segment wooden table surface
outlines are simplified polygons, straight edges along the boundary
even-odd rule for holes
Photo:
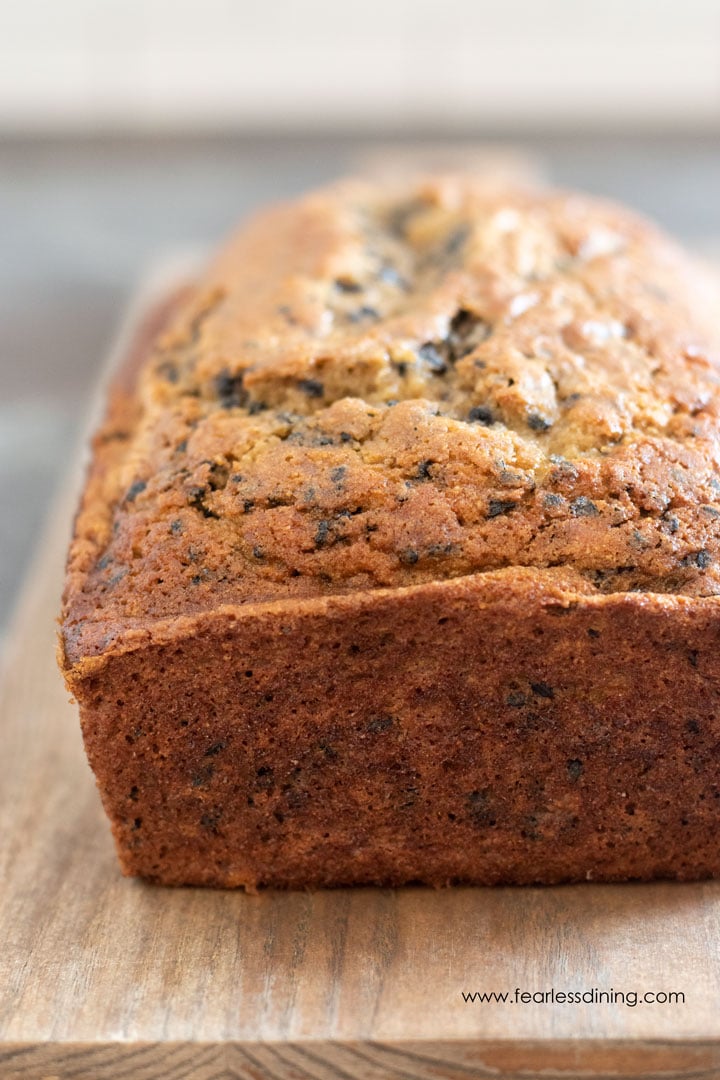
[[[83,753],[77,716],[54,664],[54,623],[77,477],[60,498],[29,577],[9,640],[0,692],[0,1078],[246,1078],[250,1080],[481,1078],[720,1078],[720,883],[568,886],[551,888],[353,889],[256,895],[195,889],[164,889],[121,877],[97,793]],[[511,992],[516,990],[527,991],[676,992],[685,1000],[671,1004],[465,1002],[463,992]]]

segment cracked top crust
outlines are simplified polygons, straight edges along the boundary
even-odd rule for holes
[[[234,604],[404,586],[515,566],[553,568],[580,594],[639,591],[705,596],[720,593],[720,485],[719,460],[720,292],[714,279],[650,225],[616,206],[574,194],[492,190],[469,176],[424,179],[401,190],[348,181],[260,214],[228,244],[159,334],[130,395],[116,385],[78,517],[69,562],[63,621],[67,655],[96,653],[112,639],[112,628]]]

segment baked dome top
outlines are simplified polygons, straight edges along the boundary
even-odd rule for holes
[[[76,524],[66,595],[66,630],[97,620],[143,621],[233,604],[403,586],[512,567],[562,568],[581,593],[643,591],[703,596],[720,593],[720,486],[719,459],[720,293],[713,277],[652,226],[615,205],[569,193],[492,189],[470,176],[425,179],[398,189],[351,180],[259,214],[225,247],[158,336],[130,399],[119,391],[96,445],[96,460]]]

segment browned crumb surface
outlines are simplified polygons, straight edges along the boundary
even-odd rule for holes
[[[427,180],[401,192],[350,181],[260,214],[228,245],[169,322],[132,393],[116,392],[76,524],[64,608],[64,645],[69,662],[104,650],[119,630],[218,607],[406,586],[513,567],[552,568],[583,595],[640,591],[710,597],[720,592],[720,479],[718,473],[720,322],[715,284],[666,238],[631,214],[603,202],[564,193],[495,192],[466,177]]]

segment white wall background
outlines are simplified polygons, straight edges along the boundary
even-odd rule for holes
[[[461,127],[543,123],[646,124],[661,127],[714,126],[720,117],[720,0],[304,0],[0,0],[0,127],[7,129],[191,127],[286,128],[399,127],[404,124]]]

